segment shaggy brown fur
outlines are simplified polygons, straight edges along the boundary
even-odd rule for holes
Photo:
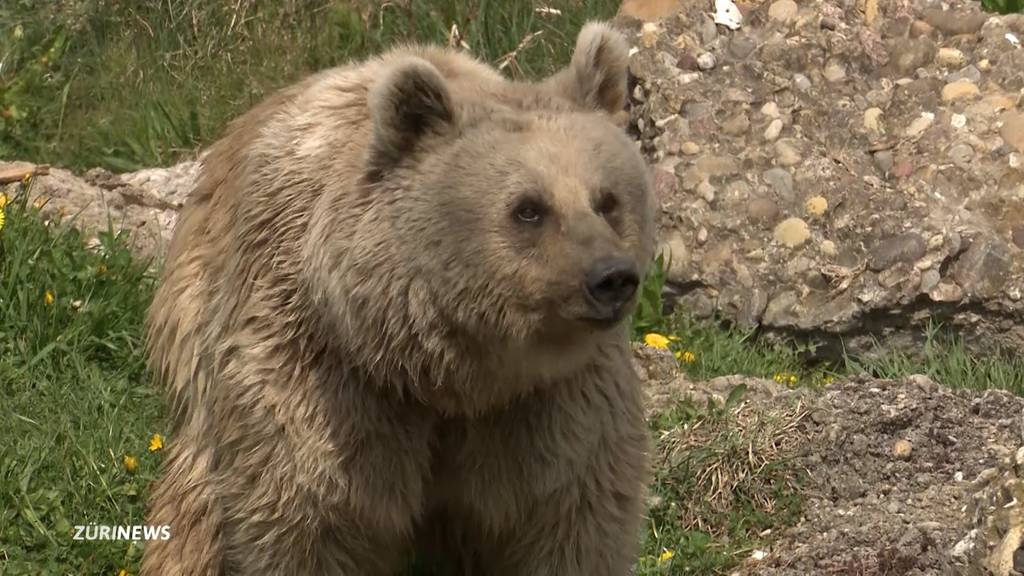
[[[599,307],[585,285],[611,259],[641,276],[653,252],[653,204],[643,160],[608,115],[625,104],[625,40],[602,24],[591,23],[581,31],[570,67],[540,83],[513,83],[466,55],[428,47],[404,47],[367,62],[325,71],[279,93],[239,119],[205,157],[200,179],[180,219],[149,320],[151,367],[167,388],[173,424],[165,469],[152,497],[149,523],[171,525],[171,539],[146,544],[143,575],[387,575],[399,573],[412,551],[454,563],[466,574],[546,576],[627,575],[639,533],[648,441],[622,320],[633,303],[628,285],[623,306]]]

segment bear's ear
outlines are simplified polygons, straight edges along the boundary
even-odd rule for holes
[[[626,101],[628,54],[628,45],[624,37],[605,23],[590,22],[583,27],[578,35],[573,55],[569,67],[549,78],[546,82],[561,95],[587,108],[604,111],[613,114],[623,110]]]
[[[392,167],[413,150],[422,137],[432,133],[440,133],[453,124],[455,116],[450,94],[441,73],[431,64],[422,58],[408,57],[390,66],[380,79],[373,84],[368,95],[368,104],[373,125],[373,132],[368,161],[368,170],[371,175],[379,176]]]

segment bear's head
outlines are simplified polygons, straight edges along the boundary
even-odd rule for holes
[[[361,217],[373,224],[346,231],[346,275],[357,280],[343,288],[346,323],[359,323],[378,367],[401,366],[405,375],[424,375],[440,387],[467,374],[476,378],[548,379],[576,370],[610,339],[622,343],[625,320],[634,307],[638,289],[653,255],[655,210],[646,166],[635,144],[611,118],[625,106],[628,48],[622,36],[603,24],[591,23],[582,28],[569,67],[538,83],[484,82],[460,77],[458,69],[407,54],[389,63],[369,91],[368,101],[373,127],[361,186],[367,209]]]

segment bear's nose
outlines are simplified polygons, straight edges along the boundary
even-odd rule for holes
[[[635,265],[630,260],[619,258],[597,260],[590,268],[586,275],[585,286],[588,298],[601,315],[617,317],[622,308],[633,296],[639,284],[639,276]]]

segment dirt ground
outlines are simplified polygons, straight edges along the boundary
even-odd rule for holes
[[[1018,451],[1024,441],[1024,399],[1002,391],[971,392],[950,390],[920,375],[897,381],[856,378],[835,382],[823,390],[790,390],[771,381],[735,377],[692,383],[662,362],[655,369],[650,354],[640,362],[646,366],[651,414],[670,406],[672,398],[722,396],[738,383],[747,385],[746,403],[767,414],[786,412],[798,402],[806,413],[795,432],[797,440],[787,456],[806,474],[799,484],[804,503],[800,522],[775,534],[764,559],[746,561],[736,574],[781,575],[841,575],[1013,574],[1024,569],[1024,550],[1019,550],[1022,522],[1016,495],[1022,491],[1018,474],[1024,450]]]

